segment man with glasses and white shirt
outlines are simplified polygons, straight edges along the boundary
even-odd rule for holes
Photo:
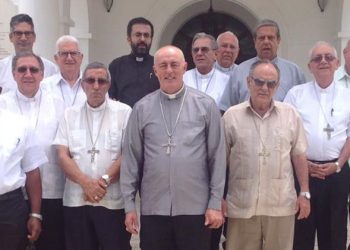
[[[63,101],[65,105],[65,107],[69,107],[82,104],[86,101],[86,96],[81,86],[81,67],[83,56],[80,49],[79,42],[75,37],[69,35],[66,35],[59,37],[56,43],[56,53],[54,57],[57,64],[60,72],[47,78],[42,81],[42,87],[46,89]]]
[[[33,46],[36,38],[36,34],[34,30],[34,24],[32,19],[29,15],[25,14],[19,14],[12,17],[10,23],[10,32],[9,36],[11,43],[13,43],[16,54],[23,52],[33,52]],[[0,61],[0,93],[4,93],[16,89],[17,85],[13,77],[12,72],[12,60],[14,56],[10,55],[11,56],[6,57]],[[56,65],[50,61],[42,57],[42,60],[44,64],[44,77],[47,77],[56,73],[57,69]]]
[[[29,126],[34,132],[39,146],[43,148],[48,159],[48,163],[40,165],[41,181],[43,189],[42,196],[41,211],[44,218],[42,224],[43,231],[36,243],[36,250],[42,250],[48,249],[57,250],[64,250],[63,225],[63,212],[62,201],[64,182],[64,176],[62,171],[58,165],[57,156],[54,148],[51,144],[56,134],[58,123],[64,111],[64,103],[58,98],[56,98],[46,91],[40,88],[40,83],[43,77],[44,66],[40,57],[29,52],[24,52],[16,55],[13,59],[13,75],[17,85],[17,89],[6,93],[0,96],[0,107],[11,111],[25,117],[29,124]]]
[[[334,72],[339,67],[339,62],[335,48],[326,42],[317,42],[310,51],[308,67],[314,77],[313,81],[292,88],[286,96],[285,102],[292,104],[298,111],[302,117],[309,147],[306,154],[308,159],[309,176],[311,199],[311,211],[310,216],[307,220],[296,223],[294,245],[294,250],[309,250],[314,249],[316,231],[319,249],[330,249],[345,250],[347,239],[347,206],[350,181],[350,169],[347,161],[350,155],[350,108],[348,104],[350,97],[350,90],[342,87],[334,81]]]
[[[229,80],[229,76],[225,74],[219,70],[215,67],[215,61],[216,57],[215,54],[218,47],[216,41],[214,37],[208,34],[204,33],[197,33],[194,37],[192,43],[192,57],[196,68],[186,71],[183,77],[184,82],[186,85],[201,91],[210,96],[214,99],[217,105],[218,105],[222,95],[224,91]]]
[[[110,75],[107,68],[101,63],[93,62],[88,65],[82,74],[82,86],[87,98],[86,102],[79,106],[74,106],[66,109],[64,117],[61,122],[54,143],[58,148],[58,154],[60,165],[66,176],[63,200],[64,209],[66,245],[68,250],[130,250],[130,234],[126,231],[124,223],[125,216],[124,203],[120,189],[119,177],[122,152],[121,147],[123,136],[123,132],[126,126],[132,109],[125,104],[106,98],[107,92],[111,84]]]

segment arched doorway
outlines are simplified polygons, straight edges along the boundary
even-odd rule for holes
[[[194,36],[197,32],[204,32],[212,35],[216,38],[220,33],[227,31],[231,31],[237,35],[240,45],[240,52],[238,57],[236,63],[239,63],[255,56],[256,56],[256,50],[255,52],[253,37],[249,29],[241,22],[237,19],[229,15],[224,13],[216,12],[209,11],[209,12],[197,15],[185,23],[178,31],[173,37],[172,44],[182,49],[185,55],[185,58],[188,63],[188,68],[190,69],[194,67],[191,55],[191,46],[192,40]]]

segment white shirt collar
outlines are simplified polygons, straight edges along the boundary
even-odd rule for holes
[[[39,88],[35,95],[33,96],[35,97],[27,97],[21,93],[17,88],[16,90],[16,94],[19,100],[25,102],[35,102],[39,100],[41,95],[41,91],[42,92],[40,88]]]

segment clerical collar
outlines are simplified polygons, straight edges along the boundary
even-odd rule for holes
[[[211,77],[214,72],[215,68],[216,67],[213,67],[210,72],[209,72],[206,74],[201,74],[196,67],[195,70],[196,74],[200,77],[198,78],[205,79],[211,78]]]
[[[60,73],[60,79],[57,84],[63,84],[63,83],[67,84],[70,88],[74,88],[75,86],[79,85],[82,78],[82,72],[79,73],[79,76],[76,81],[73,85],[73,86],[70,85],[68,81],[64,78],[61,72]]]
[[[96,107],[91,107],[87,101],[86,102],[87,105],[86,105],[88,109],[88,111],[95,112],[99,112],[104,110],[107,104],[107,99],[105,99],[105,100],[100,106]]]
[[[180,90],[177,92],[173,94],[168,94],[161,90],[160,90],[162,94],[166,96],[167,98],[171,100],[176,99],[182,97],[185,92],[185,84],[183,84]]]
[[[25,102],[35,102],[39,100],[40,100],[41,94],[41,89],[39,88],[35,95],[33,96],[35,97],[28,97],[24,95],[17,89],[16,91],[16,95],[18,99],[19,100]]]
[[[139,62],[143,62],[144,60],[144,58],[142,57],[135,57],[136,61]]]
[[[333,80],[332,83],[328,86],[325,88],[321,88],[317,82],[315,81],[314,80],[315,90],[317,90],[317,92],[322,93],[333,93],[335,85]]]
[[[226,68],[222,66],[216,61],[215,63],[215,67],[219,70],[223,72],[227,72],[232,71],[235,65],[236,64],[231,65],[230,67]]]

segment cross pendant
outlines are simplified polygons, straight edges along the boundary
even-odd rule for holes
[[[94,147],[93,146],[91,150],[88,150],[88,154],[91,154],[91,162],[92,164],[95,160],[95,154],[99,154],[97,153],[101,152]]]
[[[334,132],[334,128],[333,128],[328,124],[330,123],[327,123],[327,127],[322,130],[327,133],[327,137],[329,141],[331,137],[331,133]]]
[[[171,147],[175,147],[177,145],[174,143],[172,143],[172,138],[170,137],[168,137],[168,142],[164,144],[162,144],[162,147],[167,147],[166,151],[166,155],[167,154],[169,155],[171,151]]]
[[[266,164],[266,157],[269,157],[270,155],[270,154],[266,149],[264,146],[262,150],[258,155],[263,157],[263,164]]]

